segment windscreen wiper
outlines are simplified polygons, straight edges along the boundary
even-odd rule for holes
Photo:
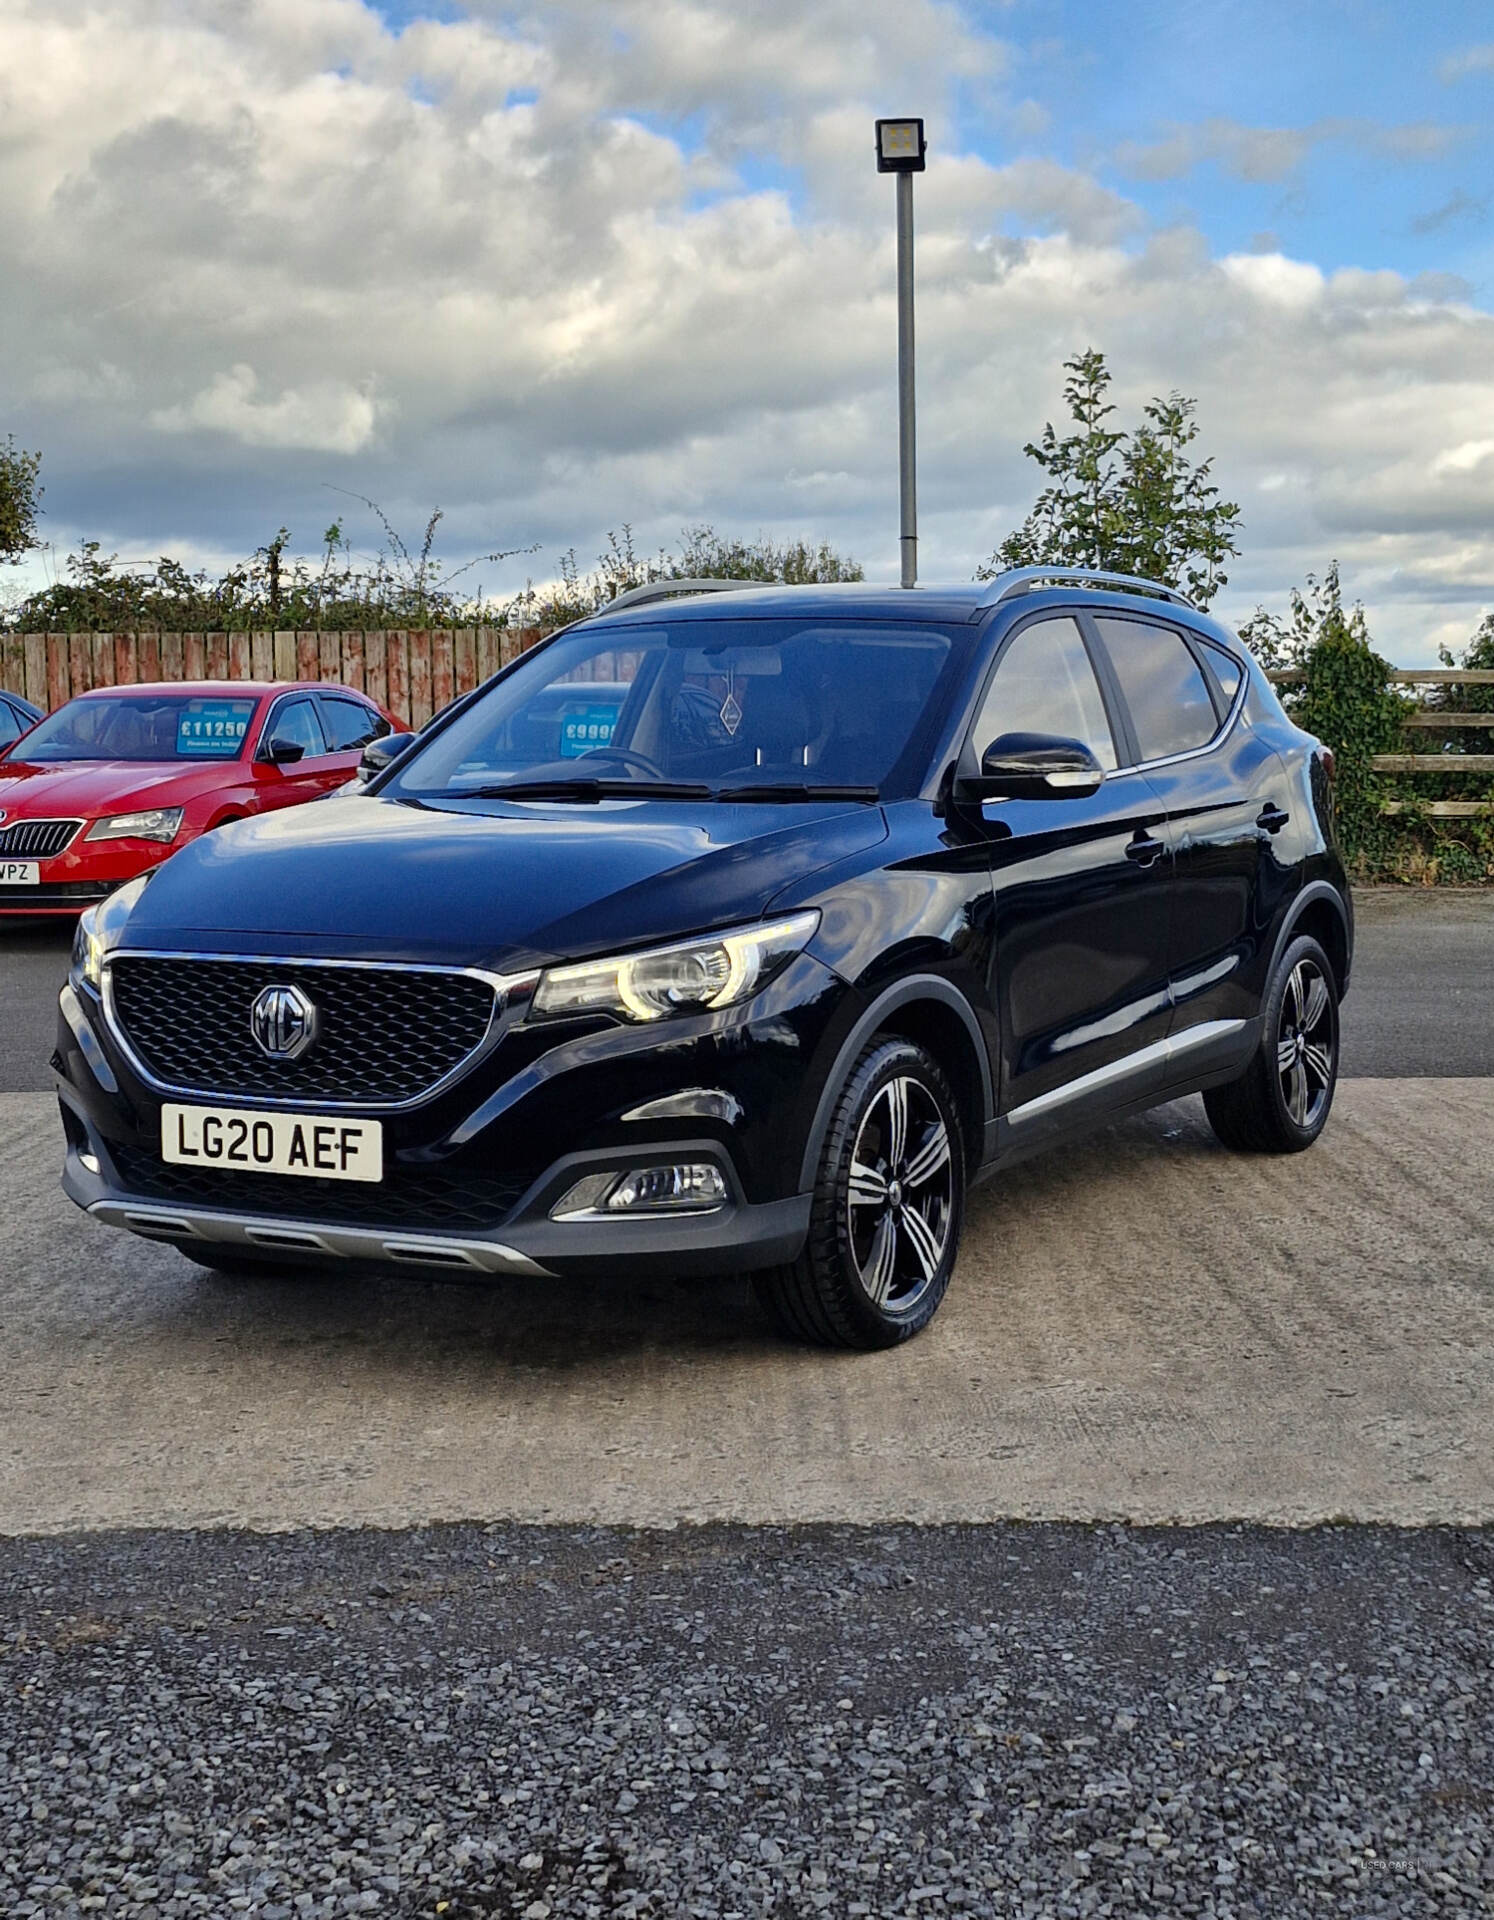
[[[717,789],[714,798],[727,802],[749,802],[846,801],[872,804],[880,801],[880,792],[875,786],[796,783],[757,783]]]
[[[527,800],[549,799],[589,803],[615,798],[636,799],[713,799],[715,790],[703,783],[591,778],[551,779],[488,785],[451,794],[450,798],[514,799]]]

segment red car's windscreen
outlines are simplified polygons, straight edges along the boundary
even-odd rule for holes
[[[255,700],[181,695],[90,696],[71,701],[43,720],[24,740],[24,758],[34,762],[81,761],[191,762],[238,757],[249,731],[256,705]]]

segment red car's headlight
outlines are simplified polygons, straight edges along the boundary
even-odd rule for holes
[[[140,810],[101,818],[91,825],[84,837],[89,840],[140,839],[167,843],[175,837],[182,823],[183,808],[175,807]]]

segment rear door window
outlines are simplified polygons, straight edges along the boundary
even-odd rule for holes
[[[1204,674],[1178,632],[1147,621],[1099,615],[1096,620],[1131,716],[1143,762],[1164,758],[1207,745],[1220,724]]]
[[[388,723],[372,708],[361,701],[338,695],[321,695],[319,700],[329,751],[341,752],[359,749],[390,731]]]

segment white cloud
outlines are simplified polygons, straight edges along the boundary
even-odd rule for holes
[[[127,550],[242,554],[286,521],[308,546],[327,519],[326,482],[378,498],[407,526],[439,499],[453,543],[471,551],[541,540],[540,571],[574,540],[586,561],[607,528],[631,519],[645,548],[706,517],[724,528],[825,534],[886,578],[897,570],[892,189],[871,164],[873,114],[927,100],[934,160],[918,191],[920,440],[925,575],[967,576],[1027,509],[1037,477],[1019,448],[1059,411],[1060,360],[1091,343],[1108,353],[1124,419],[1158,390],[1194,393],[1221,485],[1246,505],[1246,550],[1223,610],[1240,614],[1338,556],[1349,586],[1370,598],[1383,646],[1409,660],[1494,586],[1494,473],[1477,448],[1494,418],[1494,323],[1457,284],[1372,271],[1330,274],[1279,249],[1218,259],[1191,227],[1150,231],[1140,208],[1087,171],[1032,152],[1001,166],[957,149],[951,90],[988,102],[991,124],[1023,125],[1004,46],[973,26],[978,10],[920,0],[550,0],[519,7],[475,0],[468,16],[393,29],[357,0],[0,0],[0,331],[8,425],[44,452],[49,532],[97,534]],[[1274,178],[1299,136],[1217,136],[1232,165]]]
[[[1288,259],[1279,252],[1229,256],[1220,263],[1227,277],[1256,300],[1284,310],[1303,312],[1319,303],[1324,293],[1324,275],[1315,265]]]
[[[253,367],[240,363],[216,376],[187,402],[153,411],[148,424],[164,433],[215,432],[234,438],[247,446],[303,450],[348,455],[362,451],[373,438],[377,411],[372,395],[336,382],[320,382],[303,390],[287,389],[274,398],[262,397]]]

